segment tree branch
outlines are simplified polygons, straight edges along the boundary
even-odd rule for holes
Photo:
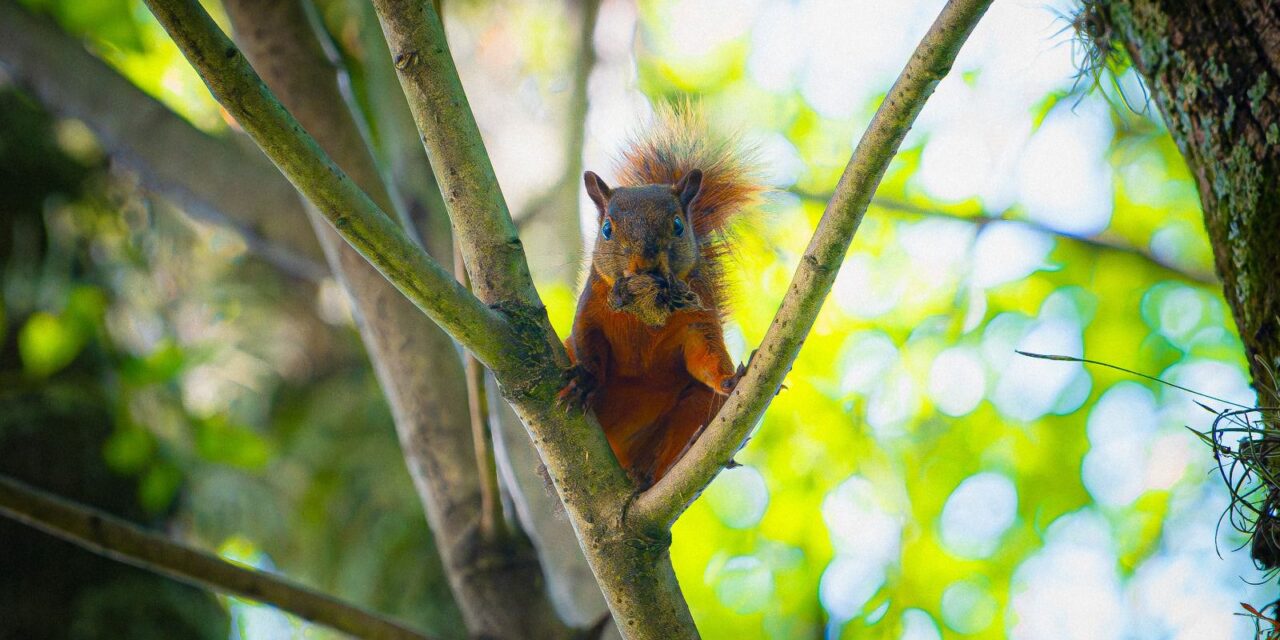
[[[481,534],[492,542],[506,538],[505,521],[498,486],[497,470],[492,436],[490,429],[490,417],[485,382],[486,370],[472,354],[466,352],[463,356],[471,432],[476,464],[479,476],[481,509],[480,526]],[[465,287],[470,288],[470,281],[459,252],[455,250],[455,274]]]
[[[212,93],[289,179],[329,221],[335,229],[407,297],[452,336],[486,361],[501,359],[510,327],[498,314],[483,305],[416,244],[330,159],[320,146],[280,104],[229,39],[225,36],[196,0],[147,0],[147,5],[192,65],[196,68]]]
[[[430,3],[413,0],[373,0],[403,88],[452,220],[456,241],[462,252],[476,295],[487,304],[515,304],[539,309],[541,305],[516,231],[448,48],[440,15]]]
[[[369,115],[376,131],[376,146],[381,162],[389,171],[392,196],[400,201],[429,254],[442,264],[454,264],[452,232],[443,199],[403,93],[375,12],[369,0],[350,0],[351,18],[358,22],[360,65],[364,72],[363,77],[369,108]]]
[[[332,266],[352,300],[363,339],[396,423],[406,462],[435,537],[455,599],[473,636],[511,637],[524,633],[547,638],[566,637],[570,629],[559,621],[540,588],[541,574],[529,548],[475,534],[487,532],[486,521],[493,513],[483,501],[487,481],[475,464],[468,417],[466,380],[454,343],[420,312],[326,223],[320,213],[313,213],[314,225]],[[383,210],[389,209],[392,201],[361,131],[341,91],[340,68],[326,54],[303,0],[228,0],[224,3],[246,53],[305,129],[317,132],[318,141]]]
[[[981,227],[994,222],[1012,222],[1042,234],[1078,243],[1103,251],[1126,254],[1177,277],[1194,283],[1217,286],[1222,282],[1211,272],[1184,269],[1162,261],[1150,252],[1136,246],[1104,237],[1077,235],[1064,232],[1034,221],[1011,216],[1006,213],[982,212],[975,216],[966,216],[951,213],[942,209],[923,206],[893,198],[873,197],[871,204],[891,212],[926,218],[954,220]],[[803,199],[828,201],[830,197],[793,189],[791,193]]]
[[[919,44],[863,134],[799,264],[788,291],[743,379],[702,435],[661,481],[638,497],[627,516],[637,527],[668,528],[697,496],[732,459],[775,396],[809,332],[829,292],[868,205],[893,156],[929,96],[948,71],[966,39],[992,0],[950,0]]]
[[[969,223],[979,227],[995,222],[1012,222],[1039,233],[1088,246],[1098,250],[1124,254],[1130,256],[1179,278],[1199,284],[1219,286],[1222,282],[1211,272],[1187,270],[1162,261],[1150,252],[1130,244],[1100,236],[1077,235],[1061,231],[1035,221],[1011,216],[1004,213],[985,212],[973,217],[954,215],[942,210],[920,206],[894,199],[877,197],[872,199],[872,204],[887,210],[916,216],[956,220]]]
[[[0,0],[0,63],[17,84],[28,90],[51,112],[83,121],[96,135],[113,160],[136,173],[146,188],[171,200],[189,214],[237,229],[255,253],[292,274],[317,281],[328,273],[320,263],[321,251],[310,233],[299,227],[303,212],[294,189],[259,151],[228,137],[214,137],[192,126],[89,52],[80,41],[64,33],[48,20],[32,15],[9,0]]]
[[[494,450],[503,483],[509,493],[518,520],[537,548],[551,595],[562,614],[579,626],[589,625],[608,613],[607,605],[579,544],[560,498],[548,486],[545,476],[538,472],[542,464],[521,420],[504,400],[497,398],[490,401]],[[594,37],[599,16],[600,0],[568,0],[566,4],[576,23],[576,39],[571,81],[563,125],[564,168],[556,182],[529,200],[514,221],[523,236],[530,226],[552,215],[550,238],[565,254],[554,263],[565,268],[561,273],[572,280],[580,264],[583,246],[578,210],[578,196],[583,166],[583,151],[589,102],[589,80],[598,60],[594,44]],[[604,636],[613,637],[619,634],[610,622]]]
[[[103,512],[67,501],[26,485],[6,476],[0,476],[0,514],[114,560],[170,577],[193,586],[211,589],[274,606],[302,618],[362,638],[405,639],[426,640],[426,636],[399,623],[276,576],[239,566],[216,556],[172,541]]]
[[[692,617],[682,596],[667,553],[669,539],[665,531],[649,538],[621,526],[621,509],[634,489],[612,454],[598,424],[581,412],[565,412],[554,405],[568,360],[532,284],[521,245],[498,186],[449,51],[438,14],[429,4],[407,0],[375,0],[374,4],[442,192],[477,295],[503,312],[521,339],[506,361],[486,361],[531,436],[558,492],[619,628],[630,638],[679,638],[697,635]]]

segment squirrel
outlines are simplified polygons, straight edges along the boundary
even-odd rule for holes
[[[619,462],[642,490],[661,479],[698,436],[746,371],[742,365],[735,368],[724,344],[723,327],[728,293],[723,262],[732,247],[731,225],[759,201],[764,189],[750,154],[731,138],[713,139],[701,112],[686,103],[679,107],[659,106],[653,126],[631,140],[619,161],[618,186],[612,188],[591,170],[584,173],[586,191],[597,210],[597,230],[590,267],[565,347],[573,363],[559,397],[561,404],[593,411]]]

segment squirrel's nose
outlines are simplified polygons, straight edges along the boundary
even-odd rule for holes
[[[662,254],[652,255],[647,255],[646,251],[643,255],[632,256],[628,263],[627,267],[624,271],[624,275],[629,277],[642,274],[647,274],[665,278],[668,274],[667,262]]]

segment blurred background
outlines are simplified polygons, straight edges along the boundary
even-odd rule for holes
[[[878,192],[806,348],[749,445],[675,526],[672,557],[695,618],[707,638],[1249,638],[1255,630],[1238,603],[1267,604],[1276,592],[1239,547],[1246,539],[1218,521],[1229,500],[1208,448],[1187,427],[1204,430],[1213,419],[1188,394],[1107,369],[1022,358],[1014,349],[1102,359],[1241,404],[1254,405],[1239,341],[1214,273],[1195,186],[1144,89],[1123,63],[1096,70],[1070,27],[1074,3],[1004,0],[993,5],[913,129]],[[316,261],[309,228],[296,219],[296,246],[275,249],[212,220],[193,201],[151,196],[145,164],[87,121],[125,105],[126,94],[98,88],[86,99],[70,79],[38,92],[0,55],[0,471],[156,527],[180,539],[396,615],[445,637],[458,637],[460,624],[385,408],[341,290]],[[583,166],[611,178],[612,156],[659,102],[696,95],[714,123],[757,147],[775,192],[734,256],[739,289],[727,338],[738,360],[758,344],[856,140],[942,2],[813,0],[606,0],[599,2],[444,2],[450,43],[553,321],[563,336],[571,323],[585,235],[595,220],[578,181]],[[329,636],[272,609],[191,589],[89,555],[7,521],[0,521],[0,637],[192,637],[244,639]],[[206,135],[227,136],[235,129],[141,3],[135,0],[30,0],[22,3],[58,34],[47,45],[88,52]],[[362,106],[376,114],[378,80],[363,70],[377,26],[361,0],[320,0],[316,17],[330,33]],[[395,131],[370,128],[389,172],[394,162]],[[157,128],[157,153],[197,154]]]

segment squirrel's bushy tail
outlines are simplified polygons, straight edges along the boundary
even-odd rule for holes
[[[703,173],[701,190],[689,213],[695,234],[704,241],[713,242],[726,231],[737,215],[757,205],[766,189],[762,184],[763,172],[754,151],[743,147],[740,140],[711,130],[701,109],[687,101],[676,105],[662,104],[657,106],[653,123],[630,139],[620,159],[617,175],[620,185],[673,184],[691,170],[700,169]]]

